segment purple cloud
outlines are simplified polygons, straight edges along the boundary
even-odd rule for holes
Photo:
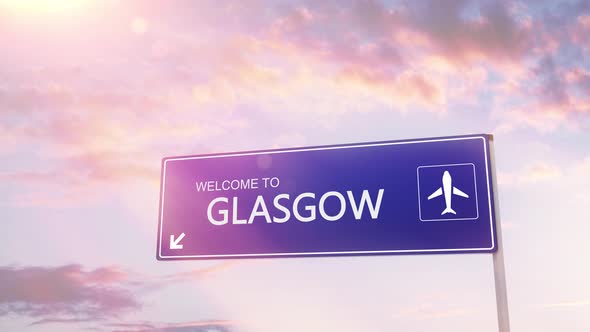
[[[456,61],[470,60],[473,56],[494,61],[514,60],[518,61],[524,56],[531,42],[531,31],[524,22],[511,13],[507,2],[499,1],[484,2],[474,1],[455,0],[442,2],[438,1],[421,2],[415,7],[411,16],[412,26],[416,29],[426,34],[434,45],[444,55]]]
[[[215,329],[219,332],[229,331],[232,322],[225,320],[217,320],[197,321],[185,323],[135,322],[124,322],[124,315],[139,310],[143,307],[137,295],[161,289],[173,284],[201,279],[211,274],[231,267],[236,262],[226,262],[206,267],[164,276],[138,276],[115,267],[100,267],[93,270],[88,270],[76,264],[54,267],[24,267],[0,266],[0,316],[15,315],[33,318],[31,325],[62,324],[84,324],[89,325],[98,324],[96,330],[147,331],[189,331],[204,331]]]
[[[281,40],[289,41],[312,53],[328,56],[327,60],[338,62],[347,62],[359,65],[373,66],[378,65],[385,69],[389,66],[399,67],[410,61],[417,48],[432,55],[439,55],[459,64],[468,63],[475,59],[484,59],[492,61],[520,61],[533,41],[530,27],[526,22],[516,17],[506,2],[449,1],[405,2],[394,7],[390,7],[378,1],[367,1],[356,1],[346,6],[340,5],[313,4],[308,7],[293,5],[274,21],[273,30]]]
[[[210,321],[198,321],[183,323],[172,324],[172,323],[167,324],[159,323],[149,323],[147,322],[137,323],[111,324],[111,326],[118,329],[113,332],[230,332],[235,331],[235,325],[233,321],[219,320],[212,320]]]
[[[41,322],[48,318],[75,321],[98,320],[117,316],[123,313],[141,308],[140,304],[130,290],[124,288],[121,284],[126,278],[126,274],[115,268],[106,267],[88,271],[84,270],[80,265],[67,265],[59,267],[0,267],[0,316],[12,314],[27,316],[34,318],[41,318]]]

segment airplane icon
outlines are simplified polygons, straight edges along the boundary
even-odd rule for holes
[[[452,177],[448,171],[444,171],[442,178],[442,187],[440,187],[427,198],[429,200],[440,196],[444,194],[445,201],[446,207],[441,214],[442,216],[448,213],[457,214],[451,207],[452,194],[466,198],[469,198],[469,195],[468,195],[456,187],[452,186]]]

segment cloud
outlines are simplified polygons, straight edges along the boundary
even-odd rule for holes
[[[510,91],[512,100],[500,106],[505,109],[494,114],[501,122],[498,131],[507,132],[525,127],[530,127],[544,133],[552,132],[563,127],[571,129],[583,129],[587,124],[587,116],[590,112],[590,100],[588,92],[590,91],[590,75],[586,69],[578,67],[566,69],[558,65],[553,57],[546,56],[538,60],[537,64],[529,69],[524,75],[522,79],[515,84]]]
[[[293,6],[283,10],[273,24],[273,33],[279,37],[296,45],[302,50],[323,56],[329,62],[352,63],[366,67],[377,66],[385,68],[398,67],[414,60],[409,58],[414,48],[422,49],[420,53],[438,54],[453,62],[460,64],[483,59],[491,61],[518,61],[524,56],[530,43],[531,29],[528,21],[517,18],[508,6],[503,2],[448,1],[443,4],[437,1],[420,2],[403,2],[392,8],[379,1],[354,1],[347,6],[324,4],[315,4],[310,7]]]
[[[519,229],[522,226],[518,223],[517,223],[510,221],[502,220],[501,223],[502,231],[511,231]]]
[[[379,2],[373,1],[359,1],[343,6],[332,3],[315,3],[309,7],[303,7],[295,5],[281,8],[272,23],[272,38],[276,43],[294,45],[298,51],[312,56],[326,62],[330,62],[342,65],[356,65],[364,67],[377,66],[388,67],[397,67],[403,64],[400,52],[394,40],[389,36],[393,28],[400,24],[403,17],[398,10],[387,8]]]
[[[563,174],[562,170],[557,166],[549,164],[543,162],[539,162],[528,166],[523,170],[516,172],[499,172],[498,179],[499,184],[504,185],[526,185],[539,183],[556,179],[561,177]]]
[[[578,173],[582,175],[590,175],[590,156],[588,156],[583,159],[583,160],[579,162],[574,166],[574,170]]]
[[[398,315],[404,317],[409,317],[415,319],[442,319],[450,317],[463,316],[472,314],[476,311],[468,308],[459,308],[437,309],[440,305],[432,303],[424,303],[418,305],[412,306],[400,311],[399,311]]]
[[[562,78],[559,74],[553,59],[550,57],[546,57],[541,59],[537,67],[533,68],[532,73],[537,79],[538,85],[532,92],[541,105],[545,105],[548,107],[561,107],[570,103],[569,96],[567,92],[566,87]]]
[[[526,183],[534,183],[546,180],[552,179],[559,178],[562,174],[561,170],[556,166],[550,165],[544,163],[540,163],[532,166],[527,169],[520,177],[520,181]]]
[[[544,308],[551,309],[563,309],[576,308],[590,306],[590,300],[579,300],[577,301],[567,301],[552,303],[547,304],[543,305]]]
[[[439,85],[419,73],[410,71],[406,71],[398,75],[392,76],[377,70],[357,70],[350,68],[342,71],[337,77],[352,83],[356,83],[368,90],[377,92],[384,96],[389,96],[391,103],[396,105],[421,104],[428,106],[438,104],[442,104],[446,101]]]
[[[550,133],[562,128],[573,128],[575,124],[571,123],[567,113],[561,112],[559,109],[535,108],[535,105],[528,105],[521,108],[514,108],[495,113],[494,117],[501,121],[494,131],[498,133],[508,133],[525,128],[532,128],[541,133]]]
[[[190,282],[195,280],[204,278],[213,274],[219,273],[220,271],[224,271],[233,267],[240,263],[236,261],[226,261],[212,265],[206,267],[164,276],[160,278],[161,282],[174,284],[178,282]]]
[[[215,321],[200,321],[178,324],[144,322],[138,323],[121,323],[120,320],[127,314],[141,310],[142,305],[139,297],[147,291],[155,291],[180,282],[191,281],[204,278],[232,267],[237,262],[224,262],[192,270],[164,276],[141,275],[125,271],[117,267],[109,266],[88,270],[76,264],[53,267],[30,266],[26,267],[0,266],[0,316],[13,315],[25,316],[35,320],[30,325],[97,323],[115,328],[124,328],[129,331],[184,331],[191,327],[209,328],[230,326],[231,322],[223,320]]]
[[[144,321],[136,322],[114,322],[110,323],[106,322],[99,326],[94,326],[90,325],[85,329],[92,330],[103,331],[107,330],[113,332],[231,332],[236,331],[235,326],[238,324],[229,320],[202,320],[198,321],[177,323],[164,323]],[[46,318],[30,323],[30,326],[50,324],[62,324],[93,323],[92,319],[81,319],[71,318],[67,319],[53,318]]]
[[[584,50],[585,54],[590,54],[590,14],[580,14],[575,21],[575,25],[572,29],[571,36],[573,43],[579,45]]]
[[[198,321],[182,323],[153,323],[149,322],[118,324],[111,324],[110,327],[117,328],[113,331],[120,332],[194,332],[226,332],[235,331],[235,323],[227,320],[205,320],[201,321]]]
[[[105,267],[89,271],[85,270],[79,265],[67,265],[58,267],[0,267],[0,316],[14,314],[44,319],[48,318],[79,321],[104,319],[118,316],[124,313],[140,309],[141,305],[131,291],[121,286],[122,282],[127,279],[127,275],[122,271],[112,267]]]
[[[516,18],[506,3],[501,1],[479,2],[457,0],[442,2],[436,1],[419,2],[413,9],[411,17],[411,26],[428,37],[434,49],[432,51],[441,53],[452,61],[462,63],[482,59],[493,61],[518,61],[524,56],[530,43],[531,33],[530,26],[527,21]]]
[[[96,108],[106,108],[117,109],[123,107],[128,107],[134,105],[139,108],[143,108],[156,103],[140,96],[133,96],[124,94],[113,93],[86,92],[75,89],[62,87],[51,83],[46,86],[39,86],[10,90],[6,88],[0,90],[0,106],[4,112],[22,114],[42,113],[48,110],[60,110],[69,109],[73,107]]]
[[[549,133],[561,129],[582,131],[587,129],[590,124],[587,117],[590,112],[590,80],[588,69],[587,55],[589,50],[587,41],[588,29],[587,18],[590,13],[590,6],[584,1],[564,3],[548,4],[541,5],[548,10],[533,14],[525,12],[532,28],[530,50],[519,65],[525,72],[517,79],[506,79],[510,84],[498,91],[497,106],[498,110],[494,116],[500,119],[499,131],[511,131],[527,128],[532,128],[542,133]],[[513,76],[502,73],[505,79]],[[526,6],[521,4],[522,10],[528,10]]]

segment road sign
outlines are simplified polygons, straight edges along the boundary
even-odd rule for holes
[[[463,136],[245,152],[164,158],[162,162],[161,191],[157,256],[158,260],[350,255],[439,253],[496,252],[497,246],[489,135]]]

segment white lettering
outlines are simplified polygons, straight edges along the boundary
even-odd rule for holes
[[[273,203],[276,208],[285,214],[286,215],[282,218],[277,218],[275,215],[273,218],[273,222],[278,223],[283,223],[289,220],[291,215],[290,211],[287,208],[280,204],[279,200],[283,199],[287,199],[287,201],[290,197],[290,195],[288,194],[279,194],[274,198]]]
[[[316,214],[315,205],[310,205],[304,207],[306,208],[303,208],[311,213],[308,217],[303,217],[299,212],[298,206],[301,199],[306,198],[315,198],[315,194],[307,192],[308,193],[303,193],[296,197],[293,204],[293,213],[298,220],[302,222],[309,222],[315,220],[316,216]]]
[[[374,206],[368,191],[369,190],[363,190],[359,205],[357,206],[356,202],[353,195],[352,191],[347,191],[347,194],[356,220],[361,220],[365,204],[369,205],[368,206],[369,212],[373,220],[378,218],[378,216],[380,207],[382,200],[384,189],[379,189],[376,203]]]
[[[232,197],[231,211],[229,207],[229,199],[225,197],[219,197],[212,200],[208,205],[207,216],[210,223],[217,226],[228,224],[231,212],[231,224],[241,225],[254,223],[256,217],[264,217],[265,223],[284,223],[290,220],[292,215],[300,222],[306,223],[316,220],[318,209],[321,219],[328,221],[337,221],[343,218],[350,204],[355,220],[361,220],[366,209],[373,220],[378,219],[385,189],[378,189],[376,197],[372,197],[368,190],[363,190],[360,198],[355,196],[351,190],[346,192],[349,204],[344,194],[336,191],[330,191],[323,194],[320,198],[318,203],[315,202],[316,194],[311,192],[304,192],[295,197],[293,204],[289,207],[290,194],[279,194],[274,197],[272,213],[270,213],[263,195],[258,195],[250,212],[248,219],[240,219],[238,214],[240,210],[238,204],[239,197]],[[328,203],[329,197],[335,197],[337,202],[333,200]],[[238,179],[228,182],[231,187],[233,181],[240,183]],[[309,199],[307,204],[302,203],[303,199]],[[331,207],[327,212],[326,206]],[[253,186],[251,181],[249,187]]]
[[[224,180],[222,183],[222,188],[225,192],[226,191],[230,189],[229,183],[229,180]]]
[[[335,221],[340,219],[344,214],[346,210],[346,202],[344,196],[340,193],[335,191],[331,191],[326,193],[320,198],[319,205],[319,210],[320,214],[325,220],[330,221]],[[331,196],[334,196],[338,198],[340,202],[340,209],[338,213],[334,216],[329,216],[326,212],[324,207],[326,199]]]
[[[264,216],[267,223],[271,223],[271,221],[263,196],[259,195],[257,198],[253,208],[250,216],[248,220],[248,224],[252,224],[253,221],[255,217],[260,216]],[[261,211],[258,211],[259,207],[261,208]]]
[[[279,178],[277,177],[272,177],[270,180],[270,186],[274,188],[277,188],[279,186],[280,182]]]
[[[212,211],[214,205],[219,202],[228,203],[228,198],[224,197],[218,197],[211,201],[209,205],[207,210],[207,214],[209,222],[213,224],[218,226],[227,224],[228,220],[228,210],[226,209],[222,209],[218,210],[219,214],[223,216],[223,219],[219,220],[213,218]]]
[[[199,192],[201,191],[205,191],[206,189],[206,184],[208,183],[204,182],[196,182],[196,187]]]
[[[232,224],[246,224],[248,220],[244,219],[238,219],[238,197],[233,197],[233,201],[232,220]]]

